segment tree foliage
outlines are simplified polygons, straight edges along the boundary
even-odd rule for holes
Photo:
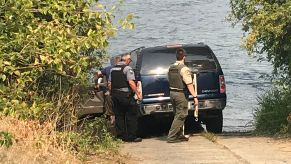
[[[232,0],[230,2],[231,7],[231,11],[230,18],[233,23],[241,23],[244,31],[245,31],[244,44],[249,53],[255,53],[262,54],[266,55],[267,59],[273,63],[274,69],[274,74],[286,77],[288,77],[284,80],[289,79],[289,83],[290,85],[291,69],[291,0]]]
[[[119,26],[114,24],[113,20],[115,8],[108,10],[96,0],[32,0],[0,0],[0,111],[7,114],[11,114],[27,118],[49,117],[53,114],[75,106],[74,101],[76,99],[74,85],[81,84],[88,82],[88,72],[91,68],[100,66],[104,60],[109,38],[115,35]],[[134,26],[130,21],[133,17],[130,15],[121,21],[121,26],[131,28]]]

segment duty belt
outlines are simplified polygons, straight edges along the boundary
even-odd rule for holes
[[[179,92],[186,92],[186,91],[182,89],[178,89],[170,88],[170,91]]]
[[[121,91],[117,89],[113,89],[111,93],[113,95],[111,96],[124,97],[129,97],[133,96],[132,92],[127,92]]]

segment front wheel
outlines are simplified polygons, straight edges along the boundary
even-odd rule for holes
[[[219,111],[215,112],[215,115],[213,115],[213,117],[208,118],[206,122],[206,126],[207,132],[218,133],[222,133],[223,121],[223,116],[222,111]]]

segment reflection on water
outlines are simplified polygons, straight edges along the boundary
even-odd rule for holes
[[[239,27],[232,28],[230,24],[224,20],[229,10],[228,5],[228,1],[222,0],[166,0],[162,1],[158,0],[151,0],[143,1],[135,0],[125,1],[125,3],[119,12],[124,15],[131,12],[135,14],[134,22],[137,28],[133,30],[121,30],[116,38],[110,40],[110,44],[109,53],[113,55],[119,54],[125,51],[129,51],[138,47],[144,46],[148,47],[173,43],[194,43],[203,42],[211,47],[220,62],[225,75],[227,91],[227,105],[224,111],[224,131],[242,131],[252,129],[253,110],[257,105],[257,96],[270,86],[269,82],[261,77],[271,73],[271,66],[265,62],[260,63],[254,58],[247,55],[245,50],[240,47],[242,33]]]

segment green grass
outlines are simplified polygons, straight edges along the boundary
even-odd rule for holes
[[[212,142],[216,142],[217,141],[217,137],[214,133],[210,133],[208,132],[206,133],[202,133],[202,137],[203,136],[207,139]]]
[[[105,150],[109,149],[113,150],[118,148],[121,142],[113,137],[108,130],[108,127],[104,118],[100,117],[101,118],[97,118],[90,120],[86,120],[80,125],[79,126],[77,131],[67,131],[58,133],[59,141],[59,143],[63,144],[68,149],[74,152],[82,153],[87,154],[93,154],[97,152],[95,151],[101,150]]]
[[[288,123],[288,117],[291,112],[291,90],[289,89],[281,90],[283,89],[281,89],[276,88],[271,90],[259,98],[259,106],[255,111],[254,115],[255,121],[255,133],[260,135],[279,136],[291,136],[291,126],[289,121]]]
[[[8,147],[12,146],[13,142],[13,138],[14,139],[12,134],[8,132],[4,131],[0,131],[0,146],[5,146],[6,148],[10,148]]]

